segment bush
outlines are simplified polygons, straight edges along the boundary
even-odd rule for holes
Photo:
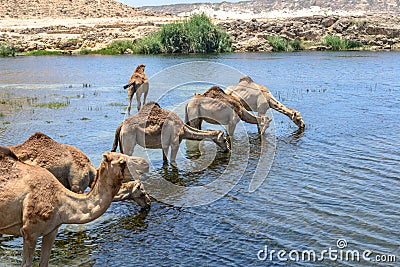
[[[288,42],[284,39],[278,36],[269,36],[268,39],[269,44],[273,47],[272,51],[278,52],[283,51],[288,51]]]
[[[231,52],[231,45],[230,36],[225,31],[214,25],[206,15],[202,14],[200,15],[194,15],[189,19],[182,22],[171,23],[164,25],[160,31],[138,40],[137,41],[133,50],[138,53],[150,54],[161,53],[199,53],[222,52]]]
[[[15,50],[13,46],[5,43],[0,43],[0,56],[4,57],[9,56],[15,56]]]
[[[348,40],[343,40],[338,36],[327,35],[324,40],[323,43],[324,45],[332,48],[332,50],[346,50],[361,47],[363,46],[362,43],[356,41]]]
[[[123,54],[129,49],[133,51],[134,47],[134,45],[133,41],[129,40],[116,40],[112,42],[105,48],[103,48],[99,50],[95,51],[95,53],[106,55],[114,55]]]

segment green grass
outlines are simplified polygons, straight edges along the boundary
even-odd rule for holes
[[[68,106],[69,104],[68,100],[67,102],[51,102],[37,103],[32,105],[33,107],[48,108],[53,109],[57,109]]]
[[[356,41],[348,40],[344,40],[339,37],[340,36],[326,35],[322,43],[325,45],[325,46],[333,48],[331,49],[336,51],[341,50],[347,50],[361,47],[364,45],[361,43]]]
[[[0,112],[0,117],[4,117],[6,115],[4,113]]]
[[[16,52],[13,46],[9,44],[5,43],[0,43],[0,56],[3,57],[11,56],[15,56],[15,52]]]
[[[129,49],[133,51],[134,47],[133,41],[129,40],[114,40],[116,41],[112,41],[106,48],[103,48],[98,50],[92,51],[89,53],[95,54],[110,55],[114,55],[123,54]]]
[[[63,53],[62,51],[54,50],[35,50],[37,51],[33,51],[21,53],[24,55],[30,56],[34,56],[51,55],[62,55]]]

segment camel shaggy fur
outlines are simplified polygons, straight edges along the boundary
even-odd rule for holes
[[[245,76],[240,78],[239,83],[235,85],[229,86],[225,91],[227,94],[235,96],[239,98],[248,111],[256,111],[260,115],[265,115],[268,109],[272,108],[285,115],[291,119],[299,128],[304,128],[305,124],[300,113],[293,109],[287,107],[278,101],[271,93],[268,88],[262,85],[255,83],[249,76]]]
[[[133,178],[126,166],[127,159],[136,161],[138,166],[143,166],[142,170],[148,169],[148,164],[144,159],[136,157],[129,157],[120,153],[104,152],[103,158],[97,171],[93,187],[87,194],[77,194],[67,189],[48,171],[42,167],[26,164],[18,160],[6,153],[0,152],[0,233],[23,237],[23,261],[22,266],[27,267],[32,266],[35,248],[39,237],[43,235],[40,262],[41,267],[48,266],[50,254],[59,226],[63,224],[81,224],[90,222],[102,215],[108,208],[121,187],[122,181]]]
[[[149,102],[143,106],[141,110],[135,115],[127,118],[116,130],[112,151],[116,151],[119,142],[120,145],[120,152],[131,156],[137,143],[144,148],[162,148],[164,164],[168,162],[167,159],[170,146],[171,152],[170,160],[172,164],[175,164],[176,157],[179,147],[180,142],[184,139],[195,140],[201,140],[208,139],[214,142],[226,152],[229,150],[229,145],[222,131],[213,131],[209,130],[203,131],[193,128],[185,124],[176,113],[163,109],[156,102]]]
[[[138,111],[140,110],[141,106],[141,95],[144,94],[144,98],[143,103],[145,105],[149,87],[148,79],[144,71],[145,69],[145,64],[140,64],[142,65],[138,65],[134,72],[133,72],[127,85],[126,85],[122,88],[127,89],[128,87],[128,102],[129,100],[128,109],[128,115],[130,115],[131,105],[132,99],[134,94],[136,93],[137,103],[137,107]]]
[[[42,133],[38,132],[28,138],[27,140],[20,144],[9,147],[22,162],[32,165],[36,165],[45,168],[49,171],[68,189],[77,193],[83,193],[86,188],[93,182],[96,172],[95,168],[92,164],[87,156],[80,150],[73,146],[58,143],[48,136]]]
[[[187,103],[185,111],[185,119],[187,124],[198,129],[201,129],[201,125],[203,120],[209,123],[225,125],[228,136],[232,136],[237,124],[241,120],[253,124],[257,124],[259,133],[263,134],[269,126],[271,119],[264,115],[262,116],[255,116],[247,111],[238,98],[226,94],[221,88],[214,86],[202,94],[197,94]]]

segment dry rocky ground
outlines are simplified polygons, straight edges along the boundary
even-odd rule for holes
[[[175,16],[156,14],[127,6],[112,0],[36,0],[32,1],[16,0],[0,0],[0,43],[7,43],[13,45],[17,51],[50,50],[61,50],[78,51],[83,48],[97,49],[105,46],[114,40],[125,39],[136,39],[159,29],[161,25],[170,21],[182,19]],[[267,37],[273,35],[292,40],[298,38],[309,44],[306,48],[313,49],[325,49],[318,44],[326,34],[342,36],[342,38],[360,42],[372,49],[400,49],[400,17],[394,14],[363,15],[354,16],[322,15],[303,17],[243,19],[222,19],[214,18],[215,22],[231,34],[235,51],[268,51],[272,49],[268,42]]]

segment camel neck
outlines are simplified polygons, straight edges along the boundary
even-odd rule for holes
[[[60,208],[59,213],[62,219],[63,223],[76,224],[81,224],[89,222],[99,217],[107,210],[118,191],[121,185],[121,179],[111,179],[112,174],[106,168],[97,172],[94,187],[86,194],[76,194],[70,191],[66,192],[64,199],[59,200],[63,202],[63,206]]]

